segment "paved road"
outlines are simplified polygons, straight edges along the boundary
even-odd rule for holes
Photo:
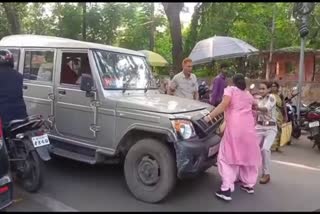
[[[266,185],[257,185],[255,195],[248,195],[237,188],[233,196],[233,201],[229,203],[217,200],[214,196],[214,191],[220,186],[220,178],[216,168],[212,167],[203,175],[196,179],[179,182],[176,189],[163,203],[154,205],[141,202],[134,199],[126,188],[122,168],[118,166],[91,166],[64,159],[52,161],[46,165],[46,178],[45,185],[38,194],[29,194],[16,187],[15,192],[15,203],[6,211],[314,211],[320,208],[319,198],[320,192],[320,151],[311,148],[311,144],[305,139],[284,148],[284,154],[273,153],[272,182]]]

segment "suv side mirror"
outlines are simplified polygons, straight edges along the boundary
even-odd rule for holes
[[[80,90],[87,92],[88,95],[91,91],[92,93],[93,84],[93,80],[91,76],[92,75],[87,74],[83,74],[81,75]]]

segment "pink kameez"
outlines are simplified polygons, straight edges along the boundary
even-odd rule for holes
[[[222,179],[221,191],[225,191],[229,189],[234,192],[234,182],[239,178],[245,187],[252,187],[256,184],[258,175],[258,170],[261,165],[261,154],[259,144],[259,138],[255,129],[255,122],[252,109],[254,99],[248,91],[243,91],[233,86],[225,88],[224,95],[231,97],[231,101],[225,112],[226,127],[222,139],[218,156],[218,169]]]

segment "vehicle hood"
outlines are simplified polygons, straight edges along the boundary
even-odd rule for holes
[[[160,94],[144,94],[146,95],[134,96],[124,96],[119,99],[118,98],[117,107],[121,108],[125,108],[146,111],[157,112],[161,113],[174,114],[183,113],[202,110],[207,109],[212,109],[212,105],[198,101],[168,95]]]

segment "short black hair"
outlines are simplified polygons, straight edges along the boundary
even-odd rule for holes
[[[281,88],[280,87],[279,83],[275,81],[273,82],[272,82],[271,86],[274,85],[276,85],[277,89]]]
[[[234,75],[233,78],[233,82],[235,86],[241,90],[245,90],[246,88],[246,83],[244,75],[240,73],[238,73]]]

